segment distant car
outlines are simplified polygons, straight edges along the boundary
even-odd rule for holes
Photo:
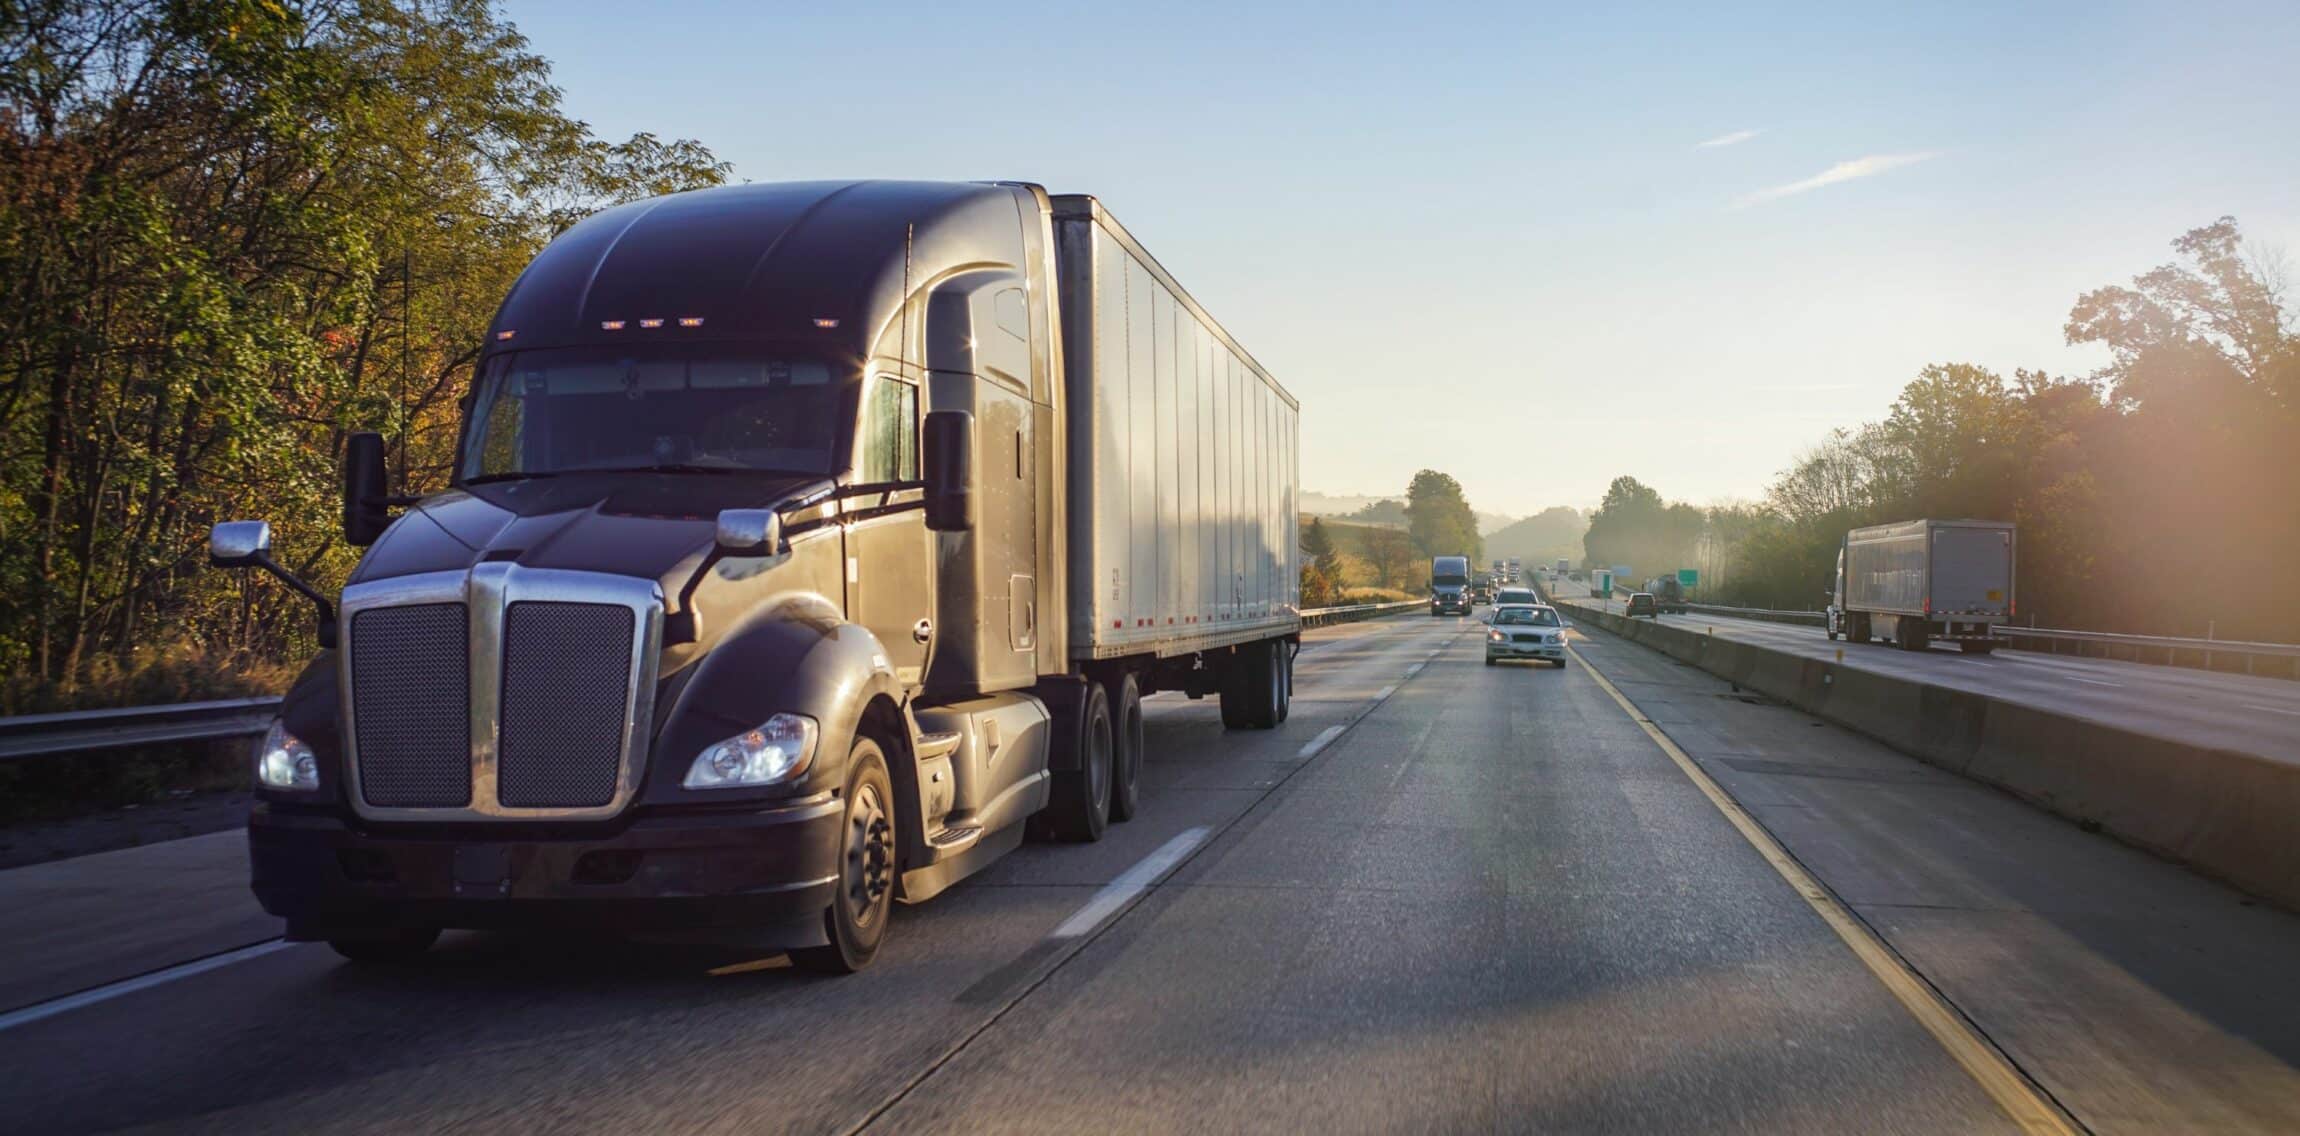
[[[1493,601],[1498,606],[1521,605],[1540,606],[1541,602],[1537,593],[1531,588],[1505,587],[1498,590]]]
[[[1490,617],[1485,654],[1486,665],[1492,666],[1505,659],[1531,659],[1549,661],[1561,668],[1566,666],[1564,630],[1567,625],[1553,608],[1537,604],[1503,604],[1495,608]]]
[[[1637,592],[1630,595],[1625,613],[1628,617],[1645,616],[1658,620],[1660,612],[1659,605],[1651,592]]]

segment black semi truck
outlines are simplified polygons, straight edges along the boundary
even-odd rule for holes
[[[1089,842],[1137,809],[1144,745],[1141,698],[1160,689],[1219,698],[1225,726],[1268,729],[1287,719],[1298,634],[1296,403],[1091,196],[1050,196],[1036,185],[863,182],[736,186],[646,200],[593,215],[545,248],[502,304],[476,367],[451,486],[421,499],[387,497],[381,437],[355,434],[345,459],[344,538],[367,549],[336,604],[277,567],[263,521],[218,524],[210,559],[280,574],[319,608],[322,651],[295,681],[261,750],[250,836],[255,894],[297,940],[325,940],[354,960],[411,957],[447,928],[582,927],[789,949],[800,964],[841,973],[868,965],[885,936],[891,902],[927,899],[1015,846],[1026,833]]]

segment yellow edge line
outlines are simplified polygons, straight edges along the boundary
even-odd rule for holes
[[[2026,1133],[2073,1135],[2080,1131],[2054,1104],[2044,1098],[2009,1061],[1783,849],[1779,843],[1647,716],[1569,645],[1567,650],[1586,673],[1637,723],[1770,865],[1793,888],[1913,1016]]]

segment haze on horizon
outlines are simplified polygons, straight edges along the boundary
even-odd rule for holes
[[[1625,472],[1681,501],[1751,498],[1827,430],[1881,417],[1901,386],[1934,361],[2086,374],[2107,354],[2064,344],[2061,329],[2078,295],[2165,263],[2178,234],[2232,214],[2256,242],[2300,253],[2300,148],[2281,143],[2300,110],[2288,73],[2300,6],[2068,4],[1845,13],[1830,5],[1617,12],[1570,7],[1490,11],[1400,5],[1340,12],[1309,5],[1098,7],[681,4],[639,9],[589,0],[515,0],[505,12],[552,62],[569,110],[612,138],[642,129],[702,140],[749,180],[860,177],[1038,180],[1056,192],[1095,192],[1303,403],[1303,488],[1331,495],[1396,495],[1425,466],[1454,474],[1480,510],[1523,516],[1557,503],[1589,508]]]

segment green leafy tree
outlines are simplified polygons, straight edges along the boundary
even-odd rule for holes
[[[1425,572],[1420,571],[1427,561],[1418,555],[1412,540],[1406,532],[1394,529],[1377,528],[1366,530],[1364,535],[1365,557],[1372,566],[1377,586],[1412,591],[1422,590],[1429,583]]]
[[[1426,469],[1417,473],[1410,485],[1405,510],[1413,545],[1426,556],[1465,555],[1474,562],[1482,559],[1483,547],[1475,516],[1458,481],[1446,473]]]
[[[492,310],[528,259],[571,219],[615,201],[720,182],[728,170],[698,144],[643,135],[612,144],[563,113],[547,65],[484,0],[215,0],[31,0],[0,9],[0,660],[7,668],[0,710],[19,711],[83,699],[80,687],[175,650],[216,658],[284,659],[312,648],[310,611],[282,587],[253,575],[206,571],[199,552],[207,524],[257,511],[277,522],[283,559],[327,589],[339,583],[353,556],[334,539],[335,471],[349,430],[379,428],[391,439],[391,474],[399,487],[436,488],[449,466],[456,406]]]

